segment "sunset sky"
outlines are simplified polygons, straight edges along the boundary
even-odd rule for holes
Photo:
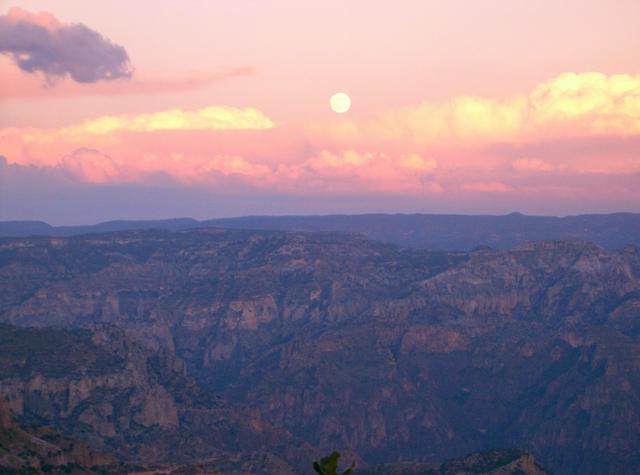
[[[41,219],[53,224],[91,223],[111,219],[191,217],[202,218],[252,214],[310,214],[381,212],[570,214],[640,210],[640,4],[638,0],[589,1],[377,1],[139,0],[92,2],[84,0],[20,1],[0,2],[0,219]],[[329,108],[329,97],[340,90],[351,96],[351,110],[339,115]]]

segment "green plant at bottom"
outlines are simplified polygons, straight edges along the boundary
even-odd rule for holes
[[[313,468],[319,475],[347,475],[351,473],[355,467],[355,462],[348,468],[339,474],[337,471],[338,467],[338,463],[340,456],[340,452],[334,451],[329,455],[320,459],[321,460],[313,462]]]

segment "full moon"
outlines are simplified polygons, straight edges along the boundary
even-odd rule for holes
[[[350,109],[351,103],[350,97],[345,93],[341,92],[337,92],[331,96],[330,101],[330,106],[333,111],[337,113],[345,113]]]

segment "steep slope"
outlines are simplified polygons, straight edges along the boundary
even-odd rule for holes
[[[359,475],[452,475],[473,474],[496,475],[547,475],[551,474],[538,464],[532,456],[523,451],[515,449],[495,449],[488,451],[471,455],[458,459],[450,460],[437,464],[418,463],[412,462],[385,464],[374,467],[358,470]]]
[[[202,230],[174,232],[146,231],[67,238],[35,238],[3,241],[0,245],[0,319],[18,325],[74,327],[108,323],[122,329],[138,345],[185,364],[186,374],[226,403],[248,409],[246,420],[277,428],[326,452],[339,447],[375,464],[412,459],[427,463],[495,447],[523,447],[557,474],[632,474],[640,452],[640,253],[635,246],[612,252],[580,241],[552,241],[524,244],[509,250],[480,249],[467,253],[444,253],[409,250],[335,234]],[[180,441],[167,434],[189,434],[196,425],[177,404],[180,431],[149,431],[169,451]],[[281,445],[270,452],[289,461],[295,459]],[[240,437],[249,446],[275,447],[266,442]],[[45,412],[45,419],[59,417],[60,409]],[[207,451],[196,444],[192,457],[201,456]],[[16,394],[25,394],[27,386],[14,386]],[[134,424],[125,433],[138,437]]]
[[[170,464],[160,465],[118,462],[111,456],[97,452],[86,444],[60,434],[48,427],[22,427],[15,422],[7,405],[0,398],[0,472],[4,474],[68,474],[83,475],[100,474],[104,475],[161,473],[168,475],[195,474],[202,475],[236,475],[262,472],[266,467],[273,474],[287,472],[289,467],[267,460],[268,456],[252,453],[243,454],[238,467],[232,467],[223,460],[214,458],[206,462],[186,464]],[[363,475],[388,474],[401,475],[427,474],[434,475],[444,475],[466,473],[478,473],[490,475],[544,475],[548,474],[530,455],[523,451],[511,449],[495,449],[490,451],[444,462],[440,464],[400,463],[369,467],[359,467],[357,472]]]
[[[95,473],[106,466],[115,465],[112,457],[97,452],[84,443],[63,436],[48,428],[33,428],[27,431],[14,422],[12,414],[5,402],[0,398],[0,472],[5,474],[34,473]],[[90,467],[95,467],[95,471]]]
[[[286,432],[273,429],[255,412],[219,399],[200,389],[194,381],[186,376],[183,363],[162,350],[153,351],[127,339],[120,330],[103,326],[75,330],[22,328],[0,325],[0,392],[22,422],[40,424],[47,423],[123,460],[147,463],[172,463],[206,459],[214,460],[217,465],[234,470],[243,458],[250,460],[260,453],[276,461],[280,458],[275,452],[303,460],[313,457],[317,452],[294,439]],[[291,470],[286,463],[279,461],[285,473]]]

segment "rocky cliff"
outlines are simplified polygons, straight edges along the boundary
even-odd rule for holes
[[[358,471],[359,475],[459,475],[474,474],[497,475],[549,475],[550,473],[538,464],[531,455],[521,450],[513,449],[494,449],[484,452],[470,455],[458,459],[450,460],[440,463],[421,463],[411,462],[384,464],[372,467],[366,467]]]
[[[0,472],[8,474],[31,473],[95,473],[91,466],[97,469],[115,465],[115,461],[111,456],[98,452],[86,444],[62,435],[47,427],[29,428],[23,428],[14,422],[12,413],[6,403],[0,398]]]
[[[240,405],[231,404],[202,389],[186,375],[183,362],[160,349],[151,350],[126,338],[122,330],[102,325],[93,326],[89,329],[22,328],[0,325],[0,392],[7,400],[6,404],[23,423],[40,425],[49,424],[103,451],[110,452],[119,460],[142,463],[177,463],[195,460],[212,460],[218,466],[231,471],[248,465],[259,470],[278,463],[285,467],[282,473],[290,473],[291,468],[279,458],[277,452],[301,461],[313,457],[317,452],[291,437],[286,431],[274,429],[255,411]],[[261,454],[267,460],[261,465],[254,459]]]
[[[141,231],[67,238],[14,239],[0,242],[0,319],[13,325],[47,327],[42,330],[2,330],[74,334],[68,338],[84,342],[77,355],[92,354],[77,370],[61,367],[61,375],[46,373],[48,358],[39,362],[6,349],[0,353],[14,373],[1,376],[0,388],[21,416],[49,421],[68,432],[85,428],[91,439],[124,455],[161,461],[169,455],[189,459],[259,447],[273,459],[297,468],[295,460],[308,460],[309,454],[338,448],[369,464],[411,460],[427,464],[494,447],[523,447],[557,474],[623,474],[640,465],[640,254],[635,246],[612,252],[581,241],[530,242],[504,251],[481,248],[471,252],[434,252],[410,250],[341,235],[199,229],[179,232]]]

